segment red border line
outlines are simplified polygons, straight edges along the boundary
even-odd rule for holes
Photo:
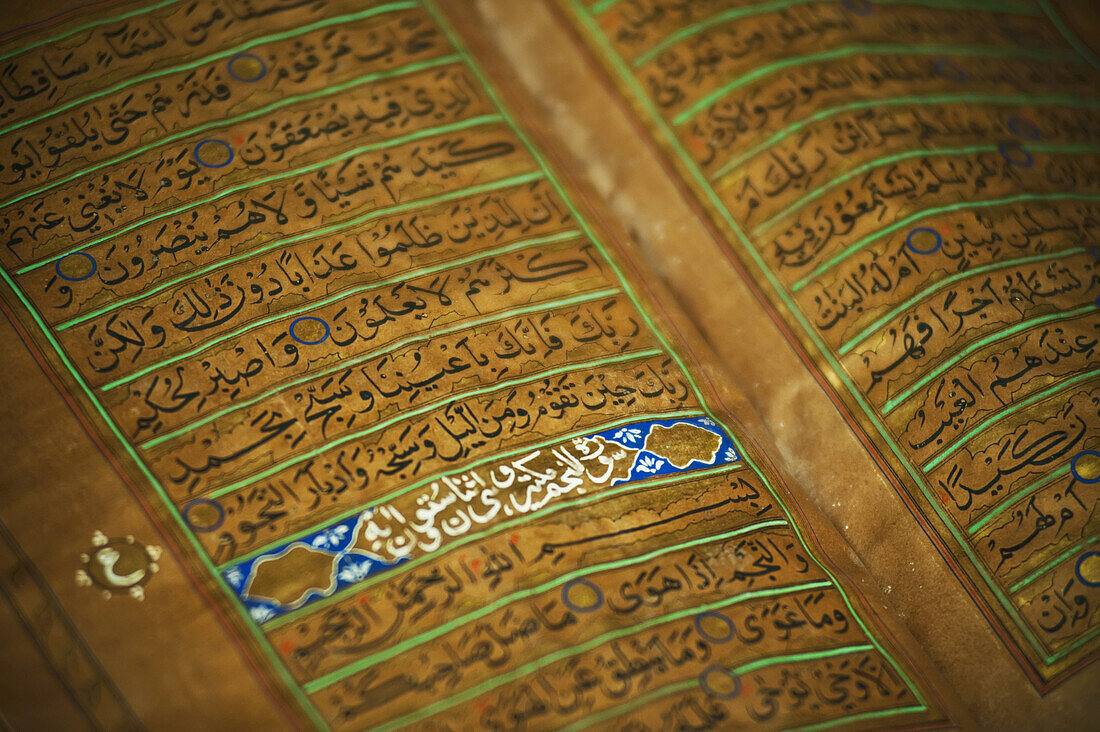
[[[125,471],[84,415],[83,411],[57,377],[52,366],[43,358],[41,349],[29,339],[29,335],[15,316],[10,306],[4,299],[0,297],[0,308],[35,361],[60,395],[65,401],[83,429],[122,480],[127,489],[150,521],[182,569],[188,581],[212,611],[235,647],[251,669],[270,700],[276,703],[295,727],[302,728],[300,718],[287,703],[285,698],[271,683],[270,679],[261,672],[248,648],[243,644],[220,607],[191,569],[175,540],[165,528]]]
[[[626,93],[618,87],[613,73],[590,45],[567,11],[554,0],[550,0],[549,5],[582,52],[600,71],[596,74],[602,86],[608,90],[646,146],[654,153],[658,163],[715,241],[719,249],[745,282],[749,290],[768,314],[828,398],[898,495],[914,519],[1005,647],[1041,695],[1046,694],[1083,668],[1099,658],[1099,653],[1086,654],[1075,664],[1052,676],[1050,680],[1044,680],[1021,646],[979,592],[978,584],[968,575],[930,522],[919,509],[893,467],[888,464],[864,427],[856,422],[853,413],[816,363],[812,361],[804,345],[782,317],[727,241],[727,237],[717,229],[710,214],[670,160],[668,155],[631,104]]]

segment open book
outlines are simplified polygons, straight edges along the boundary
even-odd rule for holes
[[[1100,21],[1085,3],[1044,0],[171,0],[68,5],[57,1],[11,8],[0,47],[0,266],[3,346],[0,484],[0,718],[15,729],[863,729],[898,728],[1081,729],[1095,727],[1100,676],[1100,138]]]

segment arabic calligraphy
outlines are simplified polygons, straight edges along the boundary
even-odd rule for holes
[[[775,284],[767,293],[781,313],[795,312],[818,365],[840,386],[837,396],[858,419],[929,524],[953,550],[953,560],[998,614],[1043,689],[1100,649],[1093,589],[1073,575],[1073,564],[1097,537],[1095,486],[1072,469],[1100,440],[1095,370],[1098,287],[1096,248],[1100,126],[1095,103],[1097,77],[1049,18],[1012,8],[839,4],[727,6],[719,3],[642,0],[586,7],[564,0],[587,38],[598,48],[629,98],[647,117],[661,146],[695,173],[686,185],[713,205],[731,248],[759,278]]]
[[[281,684],[304,721],[337,729],[465,722],[465,727],[565,723],[595,712],[629,716],[628,699],[689,680],[711,720],[833,721],[867,710],[943,719],[906,676],[867,604],[834,579],[806,540],[745,437],[716,422],[688,372],[608,257],[604,232],[590,228],[535,147],[530,146],[434,5],[426,0],[195,0],[107,17],[8,55],[0,81],[0,272],[15,308],[140,485],[187,539],[179,551],[207,571],[203,580],[233,609],[232,631],[251,638],[245,652]],[[140,588],[152,570],[118,565],[117,586]],[[809,711],[787,680],[810,682],[824,705]],[[721,678],[746,680],[716,697]]]

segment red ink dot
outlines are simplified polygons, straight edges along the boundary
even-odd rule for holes
[[[361,604],[367,604],[369,601],[369,597],[365,596],[367,595],[363,595],[358,598],[358,602]]]
[[[293,650],[293,646],[290,641],[284,641],[281,645],[281,649],[284,654],[290,654]]]
[[[512,544],[514,544],[518,543],[519,539],[518,535],[516,534],[512,534],[509,539]]]
[[[234,142],[239,145],[243,143],[244,142],[244,138],[238,135],[234,137]]]
[[[476,559],[471,561],[471,567],[476,570],[479,566],[480,565],[480,561]]]
[[[483,701],[477,704],[476,709],[479,714],[483,714],[487,710],[489,706],[487,702]]]

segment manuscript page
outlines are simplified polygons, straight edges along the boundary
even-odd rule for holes
[[[2,669],[0,709],[16,728],[612,729],[966,726],[968,714],[842,539],[787,471],[753,408],[605,205],[564,161],[566,148],[540,133],[547,125],[466,3],[372,0],[170,0],[88,7],[27,28],[5,43],[0,102],[0,296],[6,318],[0,386],[6,459],[0,465],[2,640],[19,662]],[[51,17],[30,8],[29,22]]]

